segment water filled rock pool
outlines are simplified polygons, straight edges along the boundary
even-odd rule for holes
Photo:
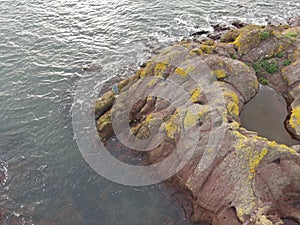
[[[284,144],[290,146],[298,144],[300,142],[292,138],[286,129],[284,123],[287,116],[288,115],[287,106],[284,98],[274,90],[267,86],[261,85],[258,92],[256,96],[245,105],[240,115],[241,122],[242,126],[251,131],[257,132],[261,136],[267,138],[271,141],[276,141],[277,143]]]

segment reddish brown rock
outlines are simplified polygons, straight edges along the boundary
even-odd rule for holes
[[[239,29],[232,30],[223,35],[220,42],[209,40],[201,42],[184,40],[175,44],[154,57],[131,78],[131,82],[124,81],[119,94],[115,97],[110,93],[104,95],[97,107],[97,128],[103,141],[115,134],[111,124],[111,107],[122,113],[129,105],[133,105],[128,121],[123,121],[131,126],[131,133],[142,140],[150,139],[148,143],[152,144],[151,128],[157,127],[157,134],[164,134],[163,142],[148,153],[148,163],[160,162],[177,149],[183,129],[189,133],[181,146],[186,154],[192,147],[193,137],[196,137],[195,148],[192,157],[183,168],[170,181],[187,195],[192,209],[190,220],[195,223],[202,221],[216,225],[231,224],[268,225],[283,224],[283,219],[289,218],[300,223],[300,211],[297,205],[300,201],[300,146],[288,147],[261,137],[254,132],[245,130],[240,124],[239,115],[243,107],[258,91],[258,79],[269,79],[270,85],[278,91],[291,103],[290,108],[291,115],[288,121],[291,131],[297,136],[300,132],[300,77],[297,71],[299,34],[299,28],[287,26],[266,26],[248,25]],[[166,165],[158,171],[162,175],[177,168],[176,165]],[[140,97],[149,93],[160,94],[170,98],[154,97]],[[219,137],[222,139],[217,149],[213,144]],[[177,88],[169,88],[168,81]],[[144,84],[145,78],[150,78]],[[116,112],[113,116],[120,116]]]
[[[5,213],[4,212],[0,212],[0,224],[4,224],[5,218]]]

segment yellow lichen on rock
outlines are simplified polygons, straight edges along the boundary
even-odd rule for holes
[[[237,155],[242,159],[240,160],[244,160],[248,161],[249,177],[249,179],[253,179],[255,172],[255,170],[259,165],[262,160],[268,153],[268,148],[264,148],[259,151],[255,151],[250,145],[249,147],[249,142],[250,142],[256,139],[255,138],[251,138],[251,139],[245,136],[238,131],[233,131],[234,135],[238,138],[234,147],[237,151]]]
[[[238,48],[239,52],[240,52],[241,47],[241,43],[242,37],[243,34],[239,34],[236,38],[234,42],[231,43]]]
[[[291,113],[291,117],[289,121],[290,126],[298,133],[300,132],[300,106],[296,106],[298,107],[293,108]]]
[[[238,116],[239,114],[239,108],[237,104],[234,102],[230,101],[227,103],[227,107],[226,107],[228,111],[229,114],[234,114],[232,115]]]
[[[209,111],[210,107],[207,105],[203,106],[202,105],[201,109],[198,110],[198,115],[199,119],[205,115],[203,114],[205,114]]]
[[[236,121],[234,121],[232,122],[227,125],[230,129],[235,130],[239,129],[240,127],[240,123]]]
[[[244,219],[243,218],[245,214],[245,210],[243,208],[239,208],[235,211],[237,211],[237,215],[240,220],[243,221]]]
[[[239,103],[239,98],[237,94],[235,92],[231,91],[225,91],[223,94],[225,98],[233,102],[238,105]]]
[[[95,114],[97,118],[103,115],[106,111],[110,109],[111,105],[112,106],[115,99],[115,95],[113,91],[108,91],[110,92],[105,93],[102,97],[97,99],[95,103]]]
[[[195,48],[196,49],[192,49],[190,52],[191,55],[199,55],[203,54],[203,51],[201,49]]]
[[[235,145],[234,146],[235,149],[239,151],[243,149],[247,146],[245,140],[247,139],[246,136],[245,136],[238,131],[233,131],[233,134],[236,136],[237,140]]]
[[[283,153],[288,153],[294,155],[298,154],[297,153],[294,149],[283,144],[279,144],[274,141],[267,141],[267,145],[273,150],[276,149],[276,151]]]
[[[216,77],[217,79],[221,79],[227,77],[226,71],[224,70],[214,70],[213,73]]]
[[[180,131],[180,125],[176,122],[178,117],[178,116],[176,113],[175,116],[174,114],[166,124],[165,126],[166,132],[168,137],[172,139],[175,139],[175,134]]]
[[[110,113],[105,113],[104,115],[99,118],[96,125],[97,127],[97,129],[102,140],[104,140],[110,137],[113,133],[113,131],[111,117]]]
[[[269,147],[274,148],[276,148],[278,145],[279,144],[274,141],[268,141],[267,143]]]
[[[255,170],[259,165],[262,159],[268,154],[268,149],[266,148],[264,148],[260,151],[262,152],[256,153],[256,152],[251,154],[249,162],[250,169],[249,173],[250,172],[249,178],[253,178],[254,174],[255,174]]]
[[[237,51],[243,55],[244,54],[245,54],[251,49],[252,45],[260,43],[260,38],[261,28],[263,27],[256,25],[249,25],[240,29],[239,35],[236,38],[233,42],[230,42],[239,50]]]
[[[178,66],[175,70],[175,73],[180,75],[185,78],[186,76],[187,78],[187,74],[188,75],[186,71],[179,67]]]
[[[189,109],[188,109],[184,119],[184,127],[186,128],[195,126],[198,123],[199,117],[198,113],[193,112]]]
[[[239,219],[241,222],[245,222],[250,219],[251,221],[251,216],[256,209],[257,207],[255,197],[254,197],[252,188],[249,186],[245,187],[242,187],[242,190],[240,190],[241,195],[240,198],[242,198],[242,202],[238,205],[236,207],[236,214]],[[250,184],[249,185],[252,183],[248,180],[249,181],[244,181]]]
[[[152,76],[153,74],[153,70],[155,66],[156,65],[152,62],[150,61],[148,62],[147,62],[145,67],[140,69],[137,73],[137,76],[141,77]]]
[[[211,54],[215,48],[214,46],[210,46],[205,44],[202,44],[201,47],[201,51],[205,54]]]
[[[147,123],[148,125],[153,118],[153,114],[150,114],[146,117],[145,121],[146,125]]]
[[[197,89],[193,89],[193,91],[191,93],[191,98],[192,102],[197,103],[195,102],[199,102],[202,92],[200,89],[201,88],[195,88]]]
[[[167,67],[167,64],[163,62],[160,62],[156,64],[155,68],[154,72],[155,70],[155,75],[159,77],[163,77],[163,74]]]
[[[102,130],[109,124],[111,124],[111,115],[107,113],[106,114],[99,118],[99,120],[97,122],[97,126],[98,130]]]
[[[273,223],[264,215],[259,215],[255,223],[255,225],[273,225]]]

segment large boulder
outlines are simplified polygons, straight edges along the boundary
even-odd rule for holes
[[[290,104],[290,118],[287,123],[290,130],[296,137],[300,137],[300,77],[298,71],[299,59],[299,27],[283,26],[266,26],[248,25],[239,29],[232,30],[223,35],[219,42],[208,39],[201,42],[185,40],[174,44],[153,57],[133,76],[123,81],[117,85],[118,92],[110,91],[100,97],[95,106],[98,132],[104,142],[114,135],[121,136],[132,135],[144,141],[142,147],[155,146],[147,154],[147,160],[150,164],[162,161],[179,148],[184,148],[184,154],[193,149],[192,155],[181,170],[171,180],[175,186],[183,190],[191,196],[190,201],[193,211],[191,221],[205,221],[216,225],[233,224],[255,224],[260,225],[283,224],[283,218],[291,218],[300,223],[300,210],[296,207],[300,200],[300,146],[289,147],[261,137],[256,133],[241,127],[239,115],[243,107],[258,91],[258,80],[269,80],[269,85],[282,93]],[[167,174],[181,163],[160,167],[159,174]],[[121,121],[120,127],[113,127],[113,120]],[[122,117],[121,113],[129,111],[127,117]],[[183,155],[178,153],[177,159],[179,163]],[[185,140],[179,140],[186,130]],[[121,128],[128,125],[130,132]]]

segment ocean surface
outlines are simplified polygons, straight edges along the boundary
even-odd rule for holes
[[[0,173],[5,177],[0,184],[0,212],[5,212],[7,224],[13,224],[12,220],[16,217],[31,224],[55,225],[160,225],[170,218],[180,225],[188,224],[183,209],[162,184],[145,187],[128,187],[113,183],[103,178],[91,169],[82,157],[74,139],[72,124],[71,109],[76,82],[84,75],[82,67],[88,64],[96,65],[100,69],[97,75],[100,84],[114,76],[127,76],[134,71],[154,52],[197,31],[204,30],[213,30],[211,25],[219,22],[228,23],[237,20],[254,23],[265,24],[267,19],[276,23],[285,22],[287,18],[300,14],[300,0],[294,0],[180,0],[147,0],[59,0],[53,1],[31,0],[0,0]]]

